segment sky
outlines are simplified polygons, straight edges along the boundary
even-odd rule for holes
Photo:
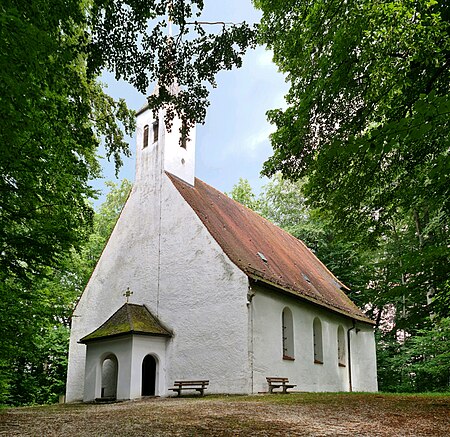
[[[220,72],[217,77],[217,87],[210,92],[210,103],[204,125],[197,125],[196,148],[196,176],[222,192],[230,192],[241,176],[248,180],[257,194],[268,178],[261,178],[260,173],[263,163],[272,153],[268,136],[274,129],[267,121],[265,113],[270,109],[285,107],[284,98],[288,88],[283,76],[272,62],[272,53],[263,47],[249,51],[245,55],[242,68]],[[261,13],[254,9],[250,0],[229,0],[225,2],[206,0],[202,18],[209,21],[258,22]],[[103,201],[107,192],[104,182],[109,179],[115,182],[124,178],[134,181],[135,163],[134,159],[136,146],[134,137],[129,139],[133,157],[124,159],[124,164],[116,180],[114,173],[114,163],[103,159],[102,164],[104,179],[94,181],[93,186],[104,193],[93,203],[96,207]],[[107,86],[106,92],[115,99],[124,98],[130,108],[136,110],[142,107],[145,102],[145,96],[139,93],[130,85],[122,81],[116,82],[113,74],[105,72],[101,79]]]

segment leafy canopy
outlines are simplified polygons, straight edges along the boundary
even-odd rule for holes
[[[113,156],[120,166],[120,153],[129,154],[128,145],[124,142],[123,128],[131,134],[134,124],[133,114],[126,107],[123,101],[116,102],[104,93],[94,77],[87,72],[86,63],[89,40],[87,16],[83,3],[77,0],[60,1],[40,0],[32,2],[13,2],[8,0],[2,3],[0,34],[0,174],[0,282],[13,275],[24,279],[55,265],[70,247],[79,245],[92,221],[92,210],[85,200],[95,194],[88,181],[99,174],[96,152],[100,137],[104,137],[108,154]]]
[[[263,172],[269,175],[279,171],[292,180],[308,175],[308,183],[305,191],[310,203],[328,216],[337,230],[351,239],[357,238],[373,248],[382,245],[385,239],[397,244],[397,264],[392,285],[408,294],[414,289],[421,291],[422,302],[415,298],[415,305],[427,304],[426,296],[435,295],[434,304],[445,315],[449,308],[441,303],[446,300],[445,282],[449,275],[450,159],[449,153],[450,111],[450,40],[449,33],[450,7],[448,3],[431,0],[384,1],[352,0],[345,2],[330,0],[273,2],[261,0],[254,2],[263,12],[259,38],[274,50],[274,60],[290,81],[286,110],[269,110],[268,117],[278,128],[271,138],[275,154],[265,163]]]
[[[384,327],[382,338],[387,347],[380,350],[381,387],[411,386],[411,375],[417,375],[416,389],[425,389],[427,377],[431,386],[445,388],[449,372],[448,365],[439,366],[444,378],[433,378],[431,374],[432,353],[417,354],[412,345],[428,344],[449,316],[450,238],[450,93],[450,6],[448,2],[431,0],[380,1],[364,0],[315,0],[306,2],[255,0],[255,5],[263,11],[259,37],[274,53],[274,60],[291,85],[286,98],[288,106],[285,110],[276,109],[268,112],[269,119],[278,128],[271,138],[275,154],[264,164],[263,172],[269,176],[279,171],[292,180],[307,177],[304,193],[308,201],[342,241],[355,242],[352,253],[365,254],[358,272],[370,267],[371,276],[360,296]],[[396,360],[403,363],[405,370],[398,381],[390,385],[389,375],[394,374]],[[402,346],[399,338],[407,338]]]
[[[114,71],[117,79],[122,78],[132,84],[136,89],[145,94],[152,82],[158,84],[158,92],[148,96],[148,104],[155,112],[163,107],[166,111],[165,120],[170,127],[175,114],[184,120],[186,126],[191,127],[196,123],[204,123],[208,103],[209,87],[216,87],[215,76],[218,71],[240,67],[242,63],[242,56],[249,46],[255,46],[255,32],[247,23],[205,22],[201,17],[204,4],[203,0],[94,0],[92,9],[90,24],[93,32],[90,50],[92,54],[89,64],[89,68],[98,73],[104,67]],[[173,92],[174,83],[179,86],[178,92]]]
[[[71,249],[55,267],[46,269],[45,276],[35,277],[32,283],[24,284],[8,278],[5,282],[0,284],[0,325],[2,329],[2,340],[0,344],[0,404],[18,405],[31,404],[53,403],[58,401],[58,396],[64,393],[66,380],[69,331],[74,307],[93,271],[131,189],[131,183],[124,179],[119,186],[111,182],[107,183],[110,190],[105,201],[94,215],[94,223],[93,230],[78,252]]]
[[[386,1],[352,0],[345,2],[334,0],[320,0],[309,2],[286,1],[278,2],[260,0],[254,3],[264,12],[260,28],[260,40],[274,50],[274,61],[286,75],[291,86],[287,96],[288,109],[268,111],[269,118],[278,128],[271,138],[275,153],[265,164],[264,173],[271,174],[281,170],[285,176],[295,179],[308,174],[313,202],[330,210],[343,226],[352,225],[357,228],[359,219],[377,227],[395,208],[421,202],[424,197],[437,209],[449,212],[450,169],[449,148],[449,114],[450,52],[449,21],[450,7],[448,3],[431,0]]]

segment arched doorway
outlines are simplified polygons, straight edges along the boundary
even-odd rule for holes
[[[116,357],[114,354],[110,354],[103,360],[102,367],[101,390],[101,398],[111,398],[116,399],[117,395],[117,388],[118,366],[118,362]]]
[[[156,376],[157,362],[154,356],[148,354],[144,359],[142,363],[142,385],[141,396],[155,396],[156,392],[155,390],[156,386]]]

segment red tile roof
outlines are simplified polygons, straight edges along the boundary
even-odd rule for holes
[[[372,323],[342,290],[347,289],[321,262],[304,243],[251,210],[196,178],[194,187],[167,173],[171,181],[233,263],[252,279],[261,281],[283,291],[345,315],[368,323]]]

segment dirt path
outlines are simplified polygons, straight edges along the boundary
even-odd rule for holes
[[[201,435],[216,436],[428,436],[450,436],[450,397],[399,396],[336,394],[292,394],[251,397],[217,397],[170,399],[153,399],[104,405],[67,405],[0,410],[0,435],[9,436],[195,436]]]

